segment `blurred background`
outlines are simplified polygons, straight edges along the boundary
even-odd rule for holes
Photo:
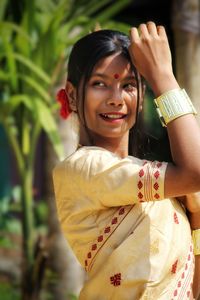
[[[70,144],[71,132],[68,123],[59,118],[59,107],[55,99],[56,91],[65,84],[66,76],[66,66],[69,53],[74,42],[82,36],[100,27],[119,30],[128,33],[131,26],[137,26],[141,23],[151,20],[166,27],[173,58],[174,71],[181,86],[187,90],[199,112],[200,104],[199,98],[200,92],[200,2],[196,0],[150,0],[100,0],[0,0],[0,163],[0,300],[76,300],[85,278],[85,273],[74,257],[58,226],[52,183],[52,170],[58,161],[64,158],[70,151]],[[159,159],[170,160],[168,144],[165,130],[161,127],[152,105],[152,91],[148,88],[143,112],[145,132],[152,137],[153,156]]]

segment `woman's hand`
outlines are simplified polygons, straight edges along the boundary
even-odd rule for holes
[[[151,86],[156,96],[160,95],[168,90],[173,89],[179,87],[173,74],[171,58],[171,54],[166,33],[163,26],[156,26],[154,22],[149,22],[146,24],[141,24],[139,27],[139,33],[136,27],[132,27],[130,34],[131,44],[129,48],[129,52],[133,62],[140,74],[142,74]]]

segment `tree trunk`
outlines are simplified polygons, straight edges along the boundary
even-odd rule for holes
[[[176,76],[181,87],[184,87],[190,96],[193,103],[198,112],[197,118],[200,125],[200,103],[199,99],[200,95],[200,35],[190,32],[185,31],[180,29],[174,29],[175,38],[176,72]]]
[[[198,0],[174,0],[173,5],[172,25],[174,30],[175,50],[176,76],[181,87],[185,88],[190,96],[196,108],[199,113],[197,116],[199,123],[200,121],[200,103],[199,99],[200,95],[200,13],[199,9],[200,4]]]

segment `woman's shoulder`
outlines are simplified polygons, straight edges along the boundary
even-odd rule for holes
[[[137,169],[141,167],[144,163],[144,161],[132,156],[128,156],[124,158],[120,157],[114,153],[101,147],[91,146],[82,146],[69,156],[61,162],[57,164],[53,171],[53,176],[59,175],[59,177],[68,176],[71,181],[74,176],[82,177],[82,176],[86,179],[90,178],[109,169],[113,169],[120,168],[123,166],[126,168],[137,166]]]
[[[121,159],[118,156],[111,152],[105,149],[100,147],[90,146],[83,146],[78,149],[69,157],[65,159],[64,163],[65,163],[67,168],[71,168],[78,171],[87,170],[93,173],[93,176],[96,171],[101,171],[106,168],[112,163],[117,161]]]
[[[101,172],[113,166],[113,165],[120,164],[125,161],[133,161],[137,162],[138,160],[137,158],[131,157],[129,156],[124,159],[121,158],[117,155],[116,154],[101,147],[91,146],[83,146],[79,148],[73,153],[61,162],[57,164],[58,165],[54,168],[54,172],[59,171],[59,173],[64,171],[71,172],[80,173],[84,172],[91,175],[95,175],[96,173]]]

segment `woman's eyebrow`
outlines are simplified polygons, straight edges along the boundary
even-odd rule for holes
[[[94,73],[90,76],[92,77],[96,77],[109,78],[109,76],[104,73]]]
[[[134,75],[131,75],[127,76],[123,79],[126,80],[132,80],[136,81],[136,77]]]

